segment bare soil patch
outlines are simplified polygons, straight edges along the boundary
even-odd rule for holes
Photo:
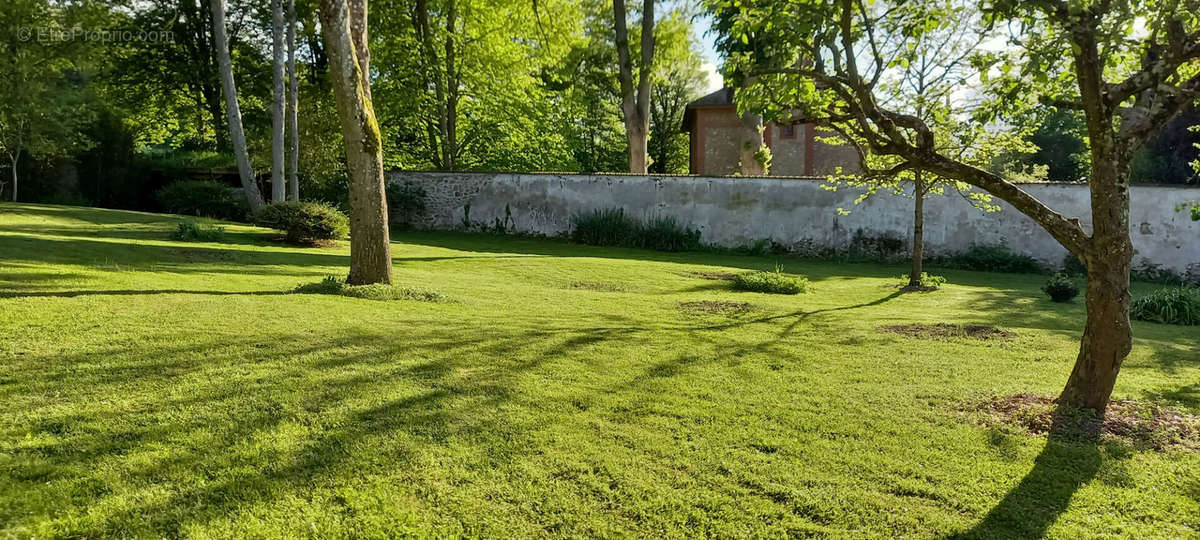
[[[939,287],[934,286],[914,285],[903,285],[899,287],[900,292],[904,293],[917,292],[924,293],[931,292],[939,290]]]
[[[879,331],[900,334],[910,338],[923,339],[941,339],[955,337],[963,337],[984,340],[995,340],[1010,339],[1015,337],[1015,333],[986,325],[958,325],[943,323],[930,324],[912,323],[914,324],[890,325],[879,327]]]
[[[569,284],[569,289],[586,290],[602,292],[623,292],[627,289],[622,285],[617,283],[607,282],[576,281]]]
[[[735,274],[731,273],[723,272],[699,271],[689,272],[684,274],[685,276],[700,279],[718,281],[729,281],[735,279]]]
[[[750,312],[756,308],[752,303],[741,302],[705,300],[703,301],[681,302],[678,306],[679,309],[688,313],[699,314],[734,315]]]
[[[1097,416],[1093,410],[1059,407],[1053,397],[1030,394],[1019,394],[1010,396],[995,397],[967,406],[968,410],[980,414],[984,424],[1016,427],[1030,434],[1073,440],[1093,441],[1118,440],[1159,451],[1174,449],[1200,450],[1200,417],[1166,408],[1154,403],[1134,400],[1116,400],[1111,402],[1104,417]]]

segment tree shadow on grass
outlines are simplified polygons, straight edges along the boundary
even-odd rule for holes
[[[1061,426],[1056,424],[1052,428],[1046,444],[1034,462],[1034,467],[983,519],[967,532],[948,536],[952,539],[1021,539],[1042,538],[1054,523],[1068,508],[1073,495],[1092,480],[1100,470],[1103,459],[1098,440],[1080,439],[1077,433],[1066,434]]]
[[[150,289],[148,290],[85,290],[63,291],[12,292],[0,291],[0,299],[11,298],[33,298],[38,297],[71,298],[87,296],[129,296],[175,294],[225,296],[267,296],[295,294],[291,291],[222,291],[171,289]]]

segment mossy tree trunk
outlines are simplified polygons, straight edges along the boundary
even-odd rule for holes
[[[320,0],[320,17],[332,76],[334,95],[342,125],[349,173],[351,254],[351,265],[348,283],[355,285],[379,283],[391,283],[392,277],[387,210],[380,130],[372,106],[369,83],[369,53],[367,49],[367,0]]]

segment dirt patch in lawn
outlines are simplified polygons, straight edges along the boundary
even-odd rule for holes
[[[698,271],[696,272],[688,272],[684,274],[687,277],[717,281],[729,281],[735,279],[735,274],[731,273],[723,272]]]
[[[1015,427],[1031,434],[1071,440],[1091,441],[1118,440],[1128,442],[1140,447],[1161,451],[1172,449],[1200,450],[1200,417],[1166,408],[1154,403],[1132,400],[1112,400],[1104,417],[1097,416],[1093,410],[1059,407],[1053,397],[1030,394],[1018,394],[1010,396],[995,397],[968,405],[966,409],[979,415],[985,425]]]
[[[913,323],[914,324],[890,325],[878,327],[880,331],[899,334],[910,338],[923,339],[942,339],[956,337],[962,337],[983,340],[1003,340],[1015,337],[1014,333],[991,326],[983,325],[956,325],[944,323],[928,324]]]
[[[569,284],[570,289],[595,291],[602,292],[624,292],[628,289],[619,283],[606,282],[576,281]]]
[[[173,254],[181,260],[188,263],[199,262],[226,261],[231,261],[236,259],[236,255],[230,251],[206,249],[191,249],[182,248],[173,250]]]
[[[736,315],[746,313],[754,310],[755,306],[749,303],[743,302],[705,300],[701,301],[681,302],[677,307],[682,311],[692,314],[723,315]]]
[[[914,292],[923,293],[931,292],[939,290],[939,287],[934,286],[916,285],[899,285],[899,291],[903,293],[910,293]]]

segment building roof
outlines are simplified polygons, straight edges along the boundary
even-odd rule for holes
[[[689,132],[694,122],[695,115],[694,111],[698,108],[721,107],[733,107],[733,88],[725,87],[692,101],[686,105],[681,130],[683,132]]]

